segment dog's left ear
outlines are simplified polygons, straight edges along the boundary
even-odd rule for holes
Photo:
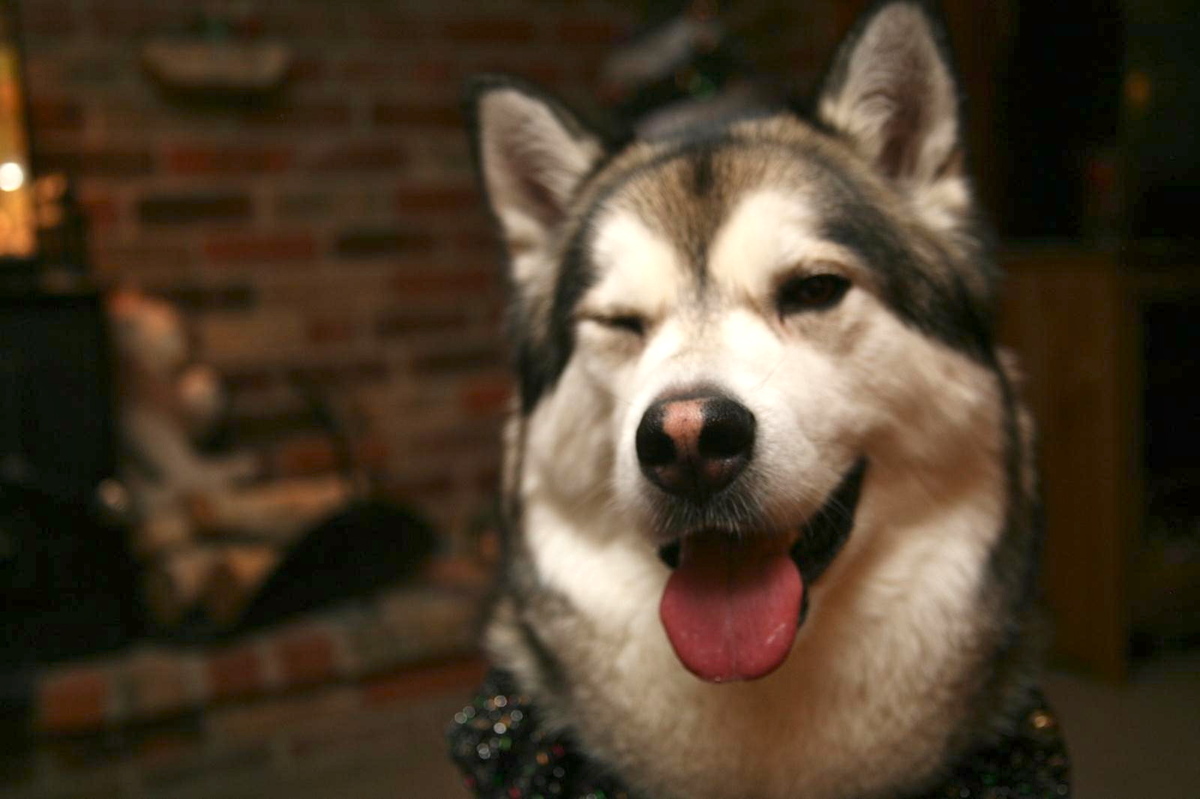
[[[817,115],[821,121],[849,138],[857,150],[902,190],[911,193],[923,193],[949,179],[961,183],[964,168],[958,87],[949,61],[942,26],[920,2],[894,2],[881,5],[862,20],[840,48],[819,97]]]

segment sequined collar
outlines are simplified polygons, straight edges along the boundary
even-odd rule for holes
[[[635,796],[596,763],[584,757],[566,734],[549,735],[539,727],[537,711],[528,697],[520,693],[510,674],[492,669],[475,700],[456,715],[448,733],[452,756],[464,773],[464,784],[481,799],[649,799]],[[1017,731],[994,747],[976,752],[963,761],[944,784],[909,799],[1058,799],[1069,796],[1069,760],[1060,729],[1043,696],[1035,695]]]

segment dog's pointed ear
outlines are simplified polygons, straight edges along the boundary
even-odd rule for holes
[[[817,115],[823,123],[848,137],[857,150],[903,190],[920,192],[947,178],[961,178],[964,169],[959,94],[941,25],[921,2],[893,2],[879,5],[862,20],[839,49],[819,97]]]
[[[601,138],[587,129],[565,106],[525,84],[507,78],[487,77],[474,81],[467,89],[477,165],[490,206],[502,229],[510,256],[516,261],[521,254],[542,249],[566,215],[569,203],[580,183],[606,153]]]

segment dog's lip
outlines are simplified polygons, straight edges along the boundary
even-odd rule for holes
[[[732,528],[715,527],[710,526],[690,531],[659,546],[657,550],[658,557],[672,569],[677,568],[683,542],[690,538],[701,536],[727,536],[734,539],[744,539],[752,535],[757,537],[765,534],[760,533],[748,533]],[[774,534],[784,536],[790,539],[788,548],[791,548],[802,533],[803,525],[798,525],[788,531]]]
[[[859,457],[844,474],[838,485],[830,493],[820,508],[806,519],[791,527],[787,534],[793,538],[789,546],[790,553],[800,570],[805,583],[810,585],[823,573],[840,551],[851,531],[868,462],[865,457]],[[658,558],[671,569],[677,569],[683,541],[691,536],[703,534],[727,535],[736,538],[759,533],[747,533],[733,528],[705,527],[684,534],[657,547]]]

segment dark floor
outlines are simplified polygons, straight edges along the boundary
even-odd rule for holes
[[[1045,687],[1064,725],[1074,765],[1074,799],[1194,799],[1200,795],[1200,650],[1164,657],[1137,667],[1128,685],[1113,686],[1062,673],[1050,674]]]
[[[295,723],[294,735],[328,742],[302,757],[292,752],[276,752],[271,769],[236,762],[181,781],[163,780],[150,785],[132,778],[122,782],[120,775],[98,792],[60,791],[50,786],[16,793],[13,799],[108,796],[135,799],[463,799],[468,797],[446,756],[443,734],[447,722],[469,697],[466,686],[337,715],[336,721],[316,714]],[[1138,667],[1128,685],[1114,686],[1060,672],[1049,674],[1045,686],[1064,727],[1074,763],[1074,799],[1195,799],[1200,785],[1200,651],[1166,657]]]

